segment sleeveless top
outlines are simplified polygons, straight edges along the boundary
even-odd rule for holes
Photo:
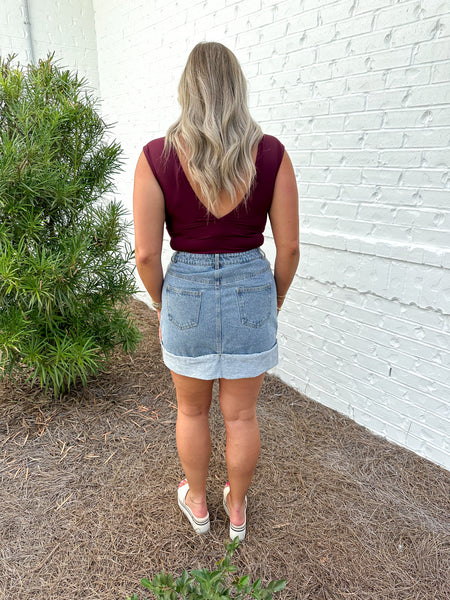
[[[238,204],[233,210],[219,219],[210,213],[197,197],[184,172],[175,150],[172,148],[167,159],[163,156],[164,138],[159,138],[151,141],[143,147],[144,154],[162,190],[165,201],[165,210],[166,226],[171,239],[170,244],[174,250],[196,253],[223,253],[242,252],[256,248],[263,244],[263,234],[273,195],[275,181],[284,153],[284,147],[278,139],[269,135],[264,135],[258,146],[255,163],[256,175],[251,191],[246,200]]]

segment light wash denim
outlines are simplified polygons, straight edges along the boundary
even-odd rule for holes
[[[161,322],[163,360],[168,368],[179,374],[206,380],[219,378],[236,379],[258,376],[278,363],[276,288],[270,265],[260,248],[240,253],[198,254],[183,252],[174,252],[163,283]]]

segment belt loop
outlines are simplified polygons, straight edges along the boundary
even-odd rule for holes
[[[215,268],[217,271],[220,267],[220,255],[221,254],[217,253],[215,255]]]
[[[177,260],[178,251],[175,251],[171,259],[174,264],[175,262],[176,264]]]

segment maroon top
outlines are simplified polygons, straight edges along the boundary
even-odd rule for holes
[[[263,234],[273,195],[275,181],[284,153],[284,147],[278,139],[265,134],[259,144],[255,162],[256,178],[252,189],[246,201],[239,204],[230,212],[220,218],[213,216],[200,201],[191,187],[175,151],[172,147],[167,161],[163,158],[164,138],[155,139],[144,146],[143,150],[149,164],[163,192],[165,200],[166,226],[171,238],[170,245],[174,250],[198,253],[221,253],[242,252],[262,246],[264,240]]]

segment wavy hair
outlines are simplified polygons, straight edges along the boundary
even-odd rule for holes
[[[252,157],[252,149],[261,139],[263,134],[258,124],[252,119],[247,106],[247,83],[238,61],[234,54],[222,44],[214,42],[203,42],[196,45],[190,53],[178,87],[178,99],[181,106],[181,116],[168,130],[165,140],[165,152],[174,148],[179,156],[184,156],[187,160],[187,167],[189,175],[199,188],[208,210],[214,212],[220,205],[219,194],[227,191],[234,205],[240,197],[248,195],[257,172]]]

